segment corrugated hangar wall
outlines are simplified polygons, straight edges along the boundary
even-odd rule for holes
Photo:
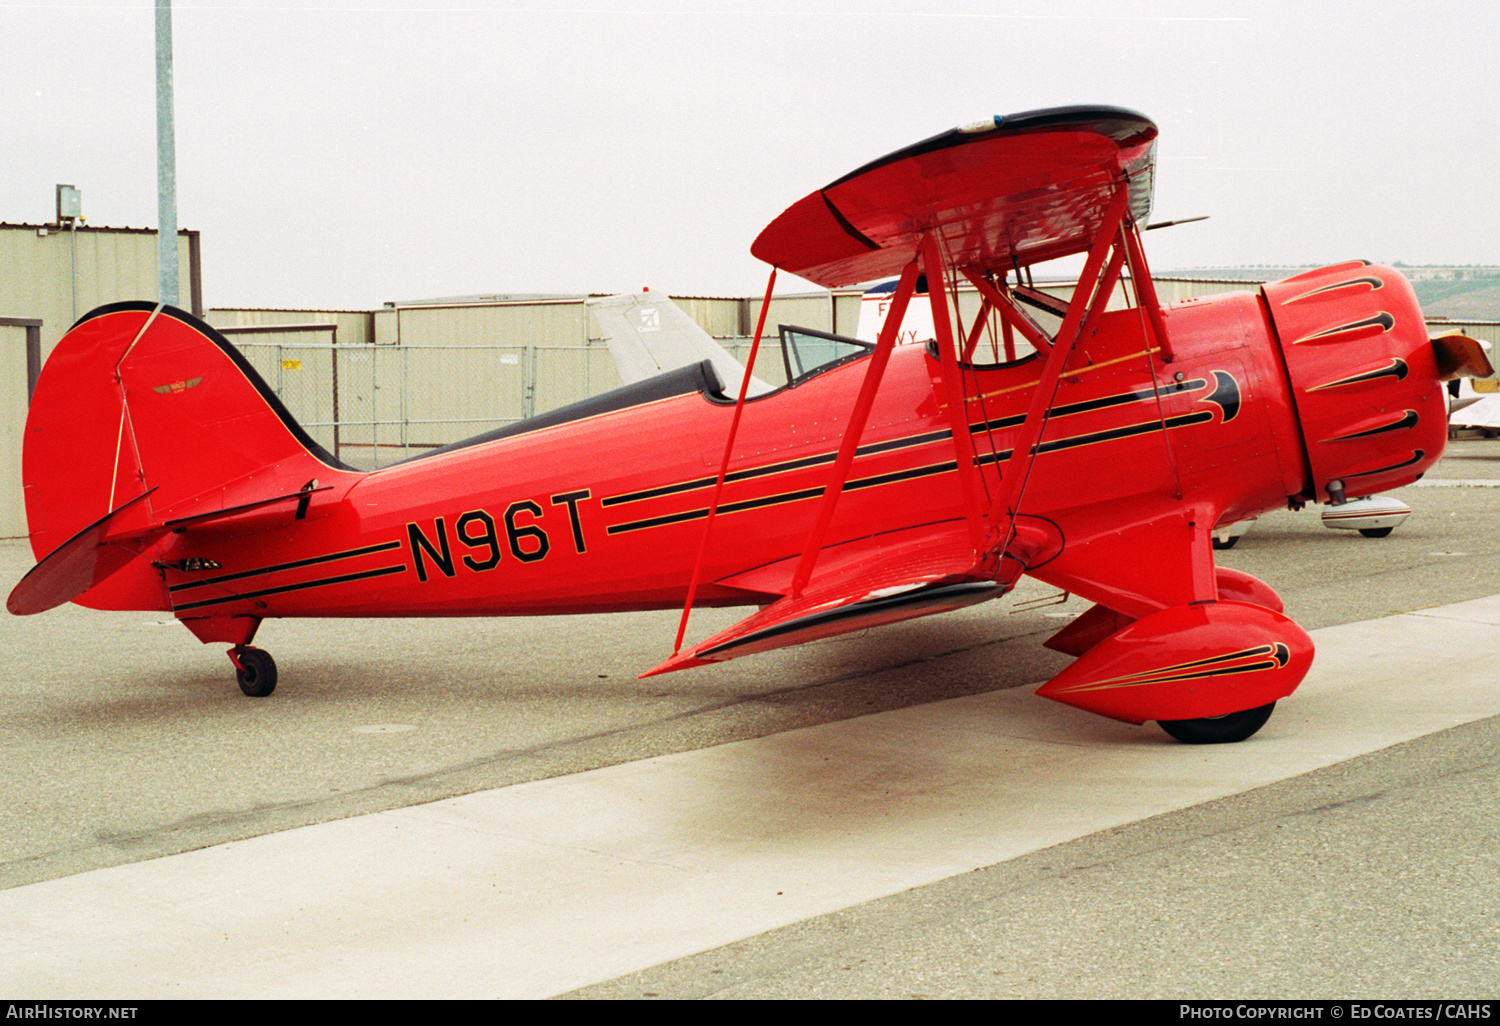
[[[158,297],[157,232],[147,229],[84,227],[64,230],[52,225],[0,224],[0,266],[7,270],[0,278],[0,317],[41,319],[44,357],[77,318],[102,305],[125,300],[154,300]],[[202,308],[198,232],[179,232],[179,258],[183,276],[181,305],[202,316]]]

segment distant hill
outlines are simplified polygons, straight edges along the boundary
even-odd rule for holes
[[[1394,265],[1412,282],[1425,315],[1430,319],[1443,318],[1456,321],[1500,320],[1500,266],[1419,266],[1405,265],[1398,262]],[[1314,269],[1315,264],[1298,267],[1220,267],[1157,271],[1157,275],[1164,278],[1192,278],[1218,280],[1268,281],[1276,280]]]

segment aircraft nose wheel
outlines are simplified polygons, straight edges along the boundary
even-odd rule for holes
[[[1169,721],[1158,721],[1159,725],[1168,735],[1181,742],[1189,744],[1207,744],[1232,743],[1245,740],[1257,732],[1268,720],[1275,706],[1274,702],[1263,706],[1217,717]]]
[[[239,687],[247,697],[268,697],[274,691],[277,681],[276,663],[270,653],[255,647],[240,645],[230,650],[229,655],[236,668]]]

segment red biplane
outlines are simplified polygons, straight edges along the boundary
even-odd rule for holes
[[[899,275],[890,316],[876,344],[785,329],[787,385],[747,397],[755,355],[740,382],[723,382],[709,360],[367,474],[344,465],[312,441],[238,352],[217,331],[177,309],[148,303],[111,304],[83,317],[57,346],[39,379],[27,425],[23,474],[32,545],[40,561],[9,596],[10,611],[31,614],[70,600],[99,609],[168,610],[205,643],[227,643],[244,693],[267,696],[277,681],[273,658],[250,644],[265,618],[555,614],[683,606],[760,606],[728,630],[674,653],[651,674],[705,664],[994,599],[1026,573],[1096,603],[1046,643],[1078,658],[1039,694],[1122,721],[1155,721],[1188,742],[1235,741],[1252,735],[1309,670],[1314,646],[1264,582],[1213,563],[1213,529],[1289,503],[1337,502],[1412,482],[1440,456],[1447,433],[1442,379],[1490,370],[1480,346],[1460,336],[1430,341],[1410,286],[1392,269],[1350,262],[1243,292],[1160,306],[1139,243],[1152,200],[1155,124],[1128,109],[1077,106],[998,117],[946,132],[868,164],[797,202],[760,233],[752,252],[776,268],[831,288]],[[1059,302],[1031,287],[1031,266],[1076,253],[1086,257],[1072,301]],[[894,346],[898,325],[920,277],[930,294],[935,343]],[[969,325],[956,320],[956,289],[967,282],[984,303]]]

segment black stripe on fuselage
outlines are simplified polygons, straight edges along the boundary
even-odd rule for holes
[[[1157,392],[1144,388],[1056,407],[1049,411],[1048,418],[1075,415],[1155,399]],[[838,452],[829,451],[811,456],[727,473],[724,480],[729,483],[829,464],[835,461]],[[683,482],[604,498],[600,504],[606,508],[713,486],[717,482],[717,475],[698,478]],[[942,441],[952,437],[951,431],[945,429],[861,446],[856,451],[856,458]],[[985,421],[970,422],[969,428],[972,433],[1007,429],[1024,424],[1025,415],[1012,415]],[[1207,386],[1207,379],[1195,379],[1190,381],[1169,383],[1162,386],[1161,395],[1170,395]]]
[[[732,472],[725,475],[725,483],[740,481],[833,463],[837,456],[836,450],[811,456]],[[713,475],[675,484],[608,497],[600,501],[602,507],[620,505],[712,486],[718,479]],[[857,458],[926,444],[951,438],[951,432],[945,429],[861,446],[856,451]]]
[[[847,481],[842,488],[845,492],[954,471],[957,465],[956,461],[941,463]],[[825,493],[826,485],[722,504],[716,509],[719,514],[733,513],[819,497]],[[677,513],[609,526],[605,531],[612,535],[706,518],[709,511],[707,506]]]
[[[1142,388],[1117,394],[1055,407],[1048,414],[1049,419],[1054,417],[1071,415],[1140,402],[1154,401],[1158,394],[1157,390],[1150,388]],[[1188,381],[1164,383],[1158,393],[1163,396],[1173,395],[1207,386],[1210,382],[1201,378]]]
[[[1156,390],[1149,388],[1142,388],[1089,400],[1057,406],[1048,411],[1047,420],[1142,402],[1154,401],[1158,394]],[[971,431],[976,433],[987,430],[1001,430],[1022,425],[1026,415],[1012,415],[1005,417],[970,424]],[[1179,382],[1170,382],[1162,385],[1159,394],[1164,397],[1207,386],[1209,382],[1202,378]]]
[[[1044,442],[1033,448],[1033,453],[1041,454],[1123,439],[1160,430],[1211,422],[1214,418],[1212,411],[1199,411],[1161,420],[1150,420],[1133,425]],[[850,480],[844,484],[843,490],[850,491],[954,471],[958,462],[951,460],[901,471]],[[812,488],[721,504],[718,513],[731,513],[818,497],[824,493],[825,485]],[[605,533],[613,535],[701,519],[708,515],[708,507],[701,508],[608,526]],[[993,453],[975,455],[975,466],[989,465],[1010,460],[1014,450],[1004,450]]]
[[[1212,421],[1214,414],[1209,411],[1201,411],[1160,420],[1153,420],[1123,427],[1040,443],[1033,451],[1039,454],[1069,449],[1126,438],[1161,430],[1164,426],[1169,429]]]
[[[343,575],[306,581],[248,592],[227,595],[173,606],[174,613],[180,613],[185,611],[228,602],[255,599],[292,592],[364,580],[406,572],[409,568],[404,564],[385,567]]]
[[[221,575],[171,586],[168,590],[173,594],[198,588],[265,574],[269,574],[391,550],[402,546],[398,540],[339,552]]]

